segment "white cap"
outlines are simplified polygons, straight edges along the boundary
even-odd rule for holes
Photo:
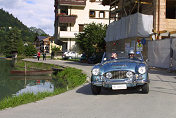
[[[130,50],[129,53],[130,54],[135,54],[134,50]]]

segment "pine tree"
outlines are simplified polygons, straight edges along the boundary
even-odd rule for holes
[[[15,51],[16,51],[20,54],[22,54],[24,50],[24,47],[23,42],[21,36],[20,30],[19,30],[16,28],[12,28],[9,32],[6,37],[6,41],[4,53],[6,56],[7,57],[11,57],[12,56],[12,52]]]

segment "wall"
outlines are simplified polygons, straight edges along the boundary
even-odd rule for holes
[[[155,2],[155,14],[154,12],[155,16],[155,21],[157,21],[153,24],[155,24],[155,28],[157,32],[158,30],[158,25],[159,23],[159,31],[165,30],[170,31],[176,31],[176,19],[166,19],[166,0],[160,0],[160,13],[159,18],[160,16],[160,22],[158,23],[158,0],[154,0]]]
[[[109,14],[108,9],[109,11],[109,6],[105,6],[101,5],[101,2],[89,2],[89,0],[87,0],[86,3],[86,4],[85,8],[77,7],[71,7],[71,14],[77,15],[76,24],[75,22],[74,26],[71,27],[71,31],[77,31],[78,33],[79,29],[79,24],[88,24],[93,22],[107,24],[109,23]],[[107,19],[99,19],[89,18],[89,10],[106,10],[105,14],[105,18]],[[98,13],[96,13],[96,16],[100,14]]]

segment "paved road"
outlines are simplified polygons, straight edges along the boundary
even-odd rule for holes
[[[133,89],[122,91],[113,91],[103,90],[101,94],[96,96],[91,94],[90,88],[90,84],[86,84],[79,87],[75,89],[56,96],[46,98],[46,99],[37,102],[19,106],[15,108],[11,108],[1,111],[0,112],[0,118],[176,118],[176,78],[175,73],[168,73],[164,71],[150,70],[149,76],[151,80],[150,89],[150,94],[142,94],[138,93]],[[57,63],[65,65],[69,63],[71,67],[72,66],[77,67],[82,69],[90,75],[90,70],[91,66],[79,64],[79,63],[75,65],[75,63],[71,62],[56,61],[51,63]]]

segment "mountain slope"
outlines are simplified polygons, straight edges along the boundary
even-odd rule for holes
[[[35,33],[40,34],[38,35],[46,34],[42,29],[34,27],[30,27],[29,29]]]
[[[21,30],[22,37],[23,41],[28,42],[33,42],[36,35],[34,32],[33,32],[25,25],[11,14],[10,14],[2,9],[0,9],[0,28],[1,30],[5,30],[6,31],[10,27],[14,28],[13,27],[19,28],[17,29]]]

